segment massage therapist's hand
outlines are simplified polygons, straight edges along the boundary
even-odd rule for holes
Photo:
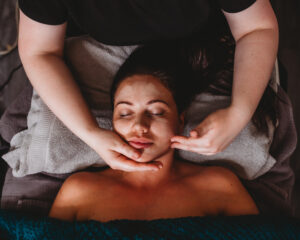
[[[103,159],[112,169],[120,170],[125,171],[144,171],[159,170],[159,162],[153,163],[143,163],[139,162],[140,152],[132,147],[124,141],[123,141],[119,135],[112,131],[98,128],[98,129],[94,130],[91,134],[89,141],[90,145]]]
[[[227,147],[245,126],[249,121],[251,117],[245,112],[233,107],[229,107],[224,109],[219,110],[207,116],[197,127],[190,131],[190,137],[180,136],[174,136],[171,140],[171,147],[188,151],[195,152],[199,154],[208,155],[212,155],[222,151]]]

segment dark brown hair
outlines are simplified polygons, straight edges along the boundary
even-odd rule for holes
[[[144,46],[137,49],[132,53],[120,68],[115,77],[113,83],[111,90],[111,101],[113,105],[115,92],[122,81],[128,77],[135,75],[150,75],[155,77],[160,80],[165,87],[170,90],[177,106],[178,112],[180,113],[185,110],[194,96],[192,84],[193,80],[191,66],[179,56],[179,52],[174,50],[174,48],[161,43],[159,44],[154,44],[150,46]]]
[[[231,96],[233,76],[233,63],[235,43],[232,37],[228,35],[217,39],[200,38],[196,37],[172,42],[167,42],[140,47],[133,52],[120,68],[115,77],[111,91],[111,101],[113,105],[115,93],[120,83],[126,78],[138,74],[145,75],[151,75],[159,79],[165,87],[167,87],[171,92],[177,105],[178,111],[180,113],[185,110],[197,93],[205,92],[217,95]],[[268,136],[268,119],[275,125],[277,117],[276,106],[276,94],[271,87],[268,86],[265,91],[259,104],[252,118],[254,124],[259,132],[264,133]]]
[[[182,45],[180,49],[182,57],[186,59],[192,67],[194,76],[197,79],[203,83],[198,90],[200,92],[204,91],[216,95],[220,95],[231,96],[233,79],[233,63],[235,47],[235,42],[232,36],[228,35],[224,35],[218,39],[200,40],[196,38],[187,40],[189,42],[182,42]],[[268,85],[252,118],[253,123],[259,132],[264,133],[268,136],[268,122],[270,119],[274,126],[276,125],[277,117],[276,105],[277,95],[275,91]]]

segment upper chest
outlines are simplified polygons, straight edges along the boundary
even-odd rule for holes
[[[106,221],[118,219],[124,219],[147,220],[163,218],[172,218],[192,216],[214,215],[217,214],[215,204],[218,200],[211,192],[205,190],[201,191],[197,191],[189,186],[172,186],[172,187],[155,191],[133,191],[126,189],[118,189],[109,192],[97,194],[82,206],[80,208],[77,215],[77,220],[90,219],[102,221]]]

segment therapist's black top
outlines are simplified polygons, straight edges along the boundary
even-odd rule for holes
[[[53,25],[60,25],[71,18],[81,30],[81,31],[90,35],[97,40],[104,43],[114,45],[127,45],[143,43],[159,40],[182,38],[204,29],[216,27],[212,24],[217,16],[216,9],[222,9],[227,12],[238,12],[247,8],[253,4],[256,0],[19,0],[20,9],[30,18],[41,23]]]

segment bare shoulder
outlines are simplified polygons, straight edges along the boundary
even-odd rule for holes
[[[230,170],[226,168],[222,167],[213,166],[211,167],[206,167],[202,172],[201,177],[200,174],[198,180],[196,184],[198,188],[204,188],[218,198],[218,202],[216,204],[222,213],[226,215],[237,215],[256,214],[260,213],[254,201],[249,193],[240,180],[237,175]],[[205,186],[202,184],[205,183]]]
[[[192,180],[192,182],[196,185],[200,184],[200,185],[204,184],[205,186],[209,186],[210,188],[215,187],[222,189],[226,186],[227,188],[239,182],[238,178],[233,172],[226,168],[217,166],[207,166],[185,161],[178,161],[177,167],[179,170],[179,174],[184,177]]]
[[[65,180],[58,193],[56,197],[55,202],[57,204],[62,204],[66,203],[74,205],[77,205],[80,200],[87,194],[91,191],[91,187],[90,189],[91,184],[97,177],[96,173],[84,172],[78,172],[80,173],[75,173],[73,174]]]
[[[238,177],[230,170],[226,168],[217,166],[207,166],[185,161],[178,161],[177,165],[177,169],[178,175],[180,175],[182,180],[188,181],[189,185],[202,190],[208,189],[211,191],[231,193],[238,191],[242,187],[243,187]]]
[[[67,178],[63,185],[61,190],[65,191],[69,191],[73,192],[73,195],[74,197],[80,194],[89,189],[88,187],[91,182],[96,178],[96,174],[95,173],[87,172],[78,172],[80,173],[76,173],[72,174],[69,178]]]
[[[218,214],[233,215],[258,214],[259,212],[256,205],[254,201],[240,180],[237,175],[230,170],[226,168],[217,166],[201,166],[201,168],[195,166],[193,170],[189,170],[192,174],[187,178],[190,186],[203,198],[203,193],[205,193],[205,197],[209,200],[210,204],[213,208],[218,210]]]
[[[230,170],[226,168],[217,166],[205,166],[201,174],[197,175],[197,178],[200,178],[206,182],[206,186],[207,186],[212,189],[216,190],[225,191],[229,193],[234,191],[238,188],[237,187],[241,185],[239,178]]]
[[[111,184],[113,180],[110,173],[111,169],[101,171],[97,172],[82,172],[76,173],[72,175],[64,182],[63,186],[65,191],[67,190],[72,192],[74,198],[75,196],[79,197],[82,195],[89,194],[90,192],[95,190],[95,188],[102,188],[102,189]]]
[[[49,216],[53,218],[57,218],[59,219],[71,221],[76,219],[76,215],[77,213],[78,207],[80,204],[83,194],[83,189],[87,189],[86,188],[82,188],[82,183],[80,180],[81,173],[76,173],[67,178],[61,187],[56,197],[49,213]]]
[[[48,216],[65,220],[73,220],[77,219],[77,214],[79,210],[83,206],[90,202],[95,198],[95,193],[100,192],[99,189],[102,189],[102,191],[106,191],[109,186],[108,181],[109,177],[106,176],[106,174],[99,174],[103,172],[80,172],[72,175],[66,179],[58,193]]]

